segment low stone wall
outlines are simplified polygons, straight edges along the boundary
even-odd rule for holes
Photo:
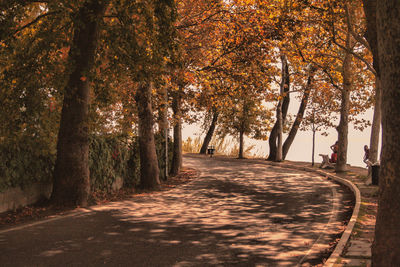
[[[42,199],[49,199],[51,195],[52,189],[52,184],[44,183],[33,184],[33,185],[22,188],[19,187],[7,189],[6,191],[0,193],[0,213],[12,210],[15,210],[22,207],[33,204]],[[115,192],[122,188],[124,182],[122,178],[118,177],[111,186],[111,191]]]
[[[11,188],[3,192],[0,192],[0,213],[3,212],[17,209],[35,203],[41,199],[45,198],[49,198],[52,190],[52,184],[38,183],[40,184],[35,184],[22,188],[19,187],[15,188]]]

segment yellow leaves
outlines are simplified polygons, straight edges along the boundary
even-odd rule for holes
[[[241,0],[237,2],[243,5],[254,5],[255,3],[255,1],[253,0]]]
[[[170,58],[169,58],[165,56],[163,58],[164,62],[169,63],[171,62]]]

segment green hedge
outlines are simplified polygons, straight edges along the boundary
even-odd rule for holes
[[[90,142],[89,157],[89,161],[91,180],[91,187],[92,191],[111,191],[112,184],[119,178],[123,179],[125,184],[131,186],[137,185],[139,181],[138,169],[139,163],[138,149],[136,143],[124,137],[112,136],[92,136]]]
[[[49,149],[50,145],[44,142],[34,138],[24,137],[17,141],[3,140],[0,144],[0,192],[6,190],[7,188],[20,186],[20,188],[33,183],[44,182],[50,182],[52,175],[55,162],[55,153]]]
[[[112,188],[112,184],[119,178],[123,178],[125,187],[134,187],[139,184],[140,174],[139,147],[136,138],[129,138],[121,136],[109,135],[94,135],[90,137],[89,164],[91,179],[91,187],[92,191],[104,191],[109,192]],[[22,140],[11,142],[0,142],[0,192],[12,187],[22,187],[30,185],[34,183],[51,181],[55,162],[55,151],[51,151],[51,145],[34,139],[27,138]],[[165,147],[160,136],[156,136],[156,148],[159,161],[160,175],[160,179],[165,179],[164,175],[165,162],[164,164]],[[172,153],[172,142],[169,142],[169,166],[171,165]]]

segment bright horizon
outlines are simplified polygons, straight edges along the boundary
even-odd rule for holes
[[[365,167],[366,166],[363,162],[364,151],[363,147],[370,144],[370,137],[371,127],[367,127],[362,131],[354,129],[353,124],[349,123],[349,127],[348,144],[347,163],[353,166]],[[287,160],[312,162],[312,131],[301,131],[299,130],[290,149],[286,158]],[[332,128],[327,131],[329,135],[327,136],[323,136],[318,132],[316,133],[315,148],[315,162],[318,163],[323,161],[319,154],[326,154],[331,155],[332,152],[330,147],[337,139],[337,131]],[[264,156],[268,155],[269,151],[268,141],[263,141],[246,138],[245,141],[245,148],[253,144],[257,147],[251,151],[255,154],[261,154]],[[182,138],[185,142],[189,136],[193,139],[199,136],[203,139],[205,134],[199,135],[203,132],[197,124],[188,125],[184,123],[182,133]],[[373,109],[369,109],[364,114],[358,117],[368,119],[372,124]],[[297,111],[298,105],[292,103],[296,101],[291,101],[291,106],[289,109],[290,114],[293,114]],[[286,137],[284,133],[284,141]]]

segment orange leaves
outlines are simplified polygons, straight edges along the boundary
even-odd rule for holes
[[[67,59],[68,54],[70,49],[69,45],[68,47],[62,47],[60,50],[60,55],[61,59],[65,59],[63,60]]]

